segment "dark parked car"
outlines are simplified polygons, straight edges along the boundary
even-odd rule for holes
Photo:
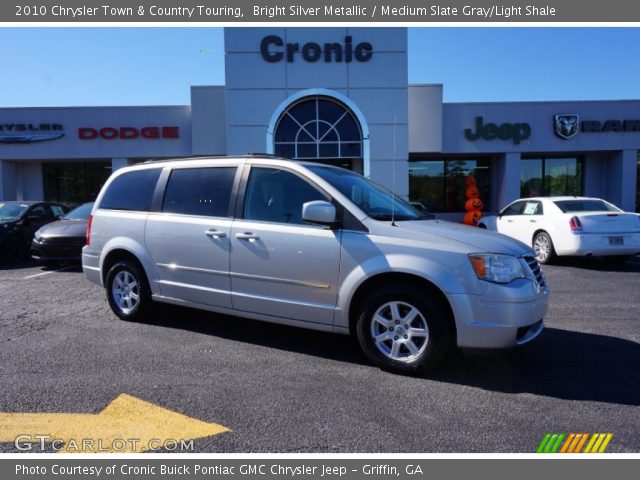
[[[80,262],[82,247],[84,246],[88,221],[94,203],[86,203],[77,207],[68,213],[59,220],[44,226],[35,232],[31,246],[32,257],[45,265],[69,262]]]
[[[36,230],[47,224],[61,217],[69,211],[68,207],[57,203],[28,201],[0,201],[0,260],[11,262],[27,258],[29,253],[32,238]]]

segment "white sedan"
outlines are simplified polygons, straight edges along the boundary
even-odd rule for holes
[[[548,263],[554,259],[556,255],[607,256],[616,261],[623,261],[632,256],[640,253],[640,214],[628,213],[601,199],[582,197],[536,197],[516,200],[503,209],[499,214],[482,218],[477,226],[510,236],[532,247],[540,264]]]

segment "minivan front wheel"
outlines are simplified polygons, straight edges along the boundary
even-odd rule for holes
[[[448,318],[445,310],[440,303],[429,297],[422,291],[407,284],[405,287],[385,287],[374,292],[364,301],[357,322],[357,336],[361,347],[370,360],[384,369],[402,372],[428,371],[435,367],[445,354],[449,346],[449,337]]]
[[[152,302],[146,277],[138,265],[126,260],[122,260],[115,263],[108,272],[106,282],[107,299],[112,310],[120,319],[131,321],[141,321],[148,315]]]

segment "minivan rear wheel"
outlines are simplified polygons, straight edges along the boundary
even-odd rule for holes
[[[426,292],[411,285],[402,285],[380,288],[368,296],[362,304],[357,321],[357,335],[360,346],[369,359],[383,369],[407,373],[419,371],[428,371],[434,368],[446,353],[450,345],[449,317],[440,302],[428,296]]]
[[[107,275],[106,284],[106,289],[108,302],[112,310],[119,318],[129,321],[142,321],[146,318],[150,311],[152,306],[152,301],[148,282],[144,273],[139,266],[132,262],[127,260],[120,260],[111,267]]]

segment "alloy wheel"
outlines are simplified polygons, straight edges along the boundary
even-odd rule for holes
[[[429,332],[426,320],[419,309],[406,302],[392,301],[384,304],[377,309],[371,320],[371,333],[374,345],[383,355],[392,360],[402,362],[411,362],[421,355],[426,349],[429,342]]]
[[[140,287],[138,282],[134,275],[124,269],[115,275],[112,284],[112,296],[115,303],[124,314],[127,314],[134,310],[139,303],[140,299]]]

